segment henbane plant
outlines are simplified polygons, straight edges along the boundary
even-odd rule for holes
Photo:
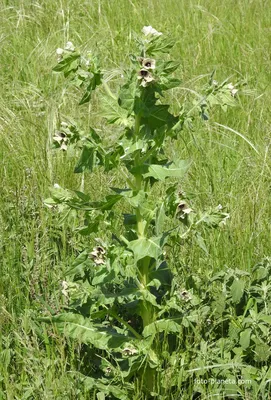
[[[84,225],[77,230],[83,235],[89,235],[91,245],[81,252],[67,273],[63,285],[63,295],[68,299],[67,312],[43,320],[57,324],[58,328],[68,336],[88,345],[93,351],[92,361],[96,367],[95,374],[87,378],[88,387],[111,398],[125,399],[138,386],[145,399],[162,395],[170,383],[167,378],[172,356],[183,339],[181,325],[184,314],[183,303],[189,299],[189,294],[179,287],[175,267],[168,260],[167,254],[174,243],[180,243],[192,234],[204,251],[207,251],[199,229],[201,225],[216,227],[224,223],[229,216],[220,206],[212,210],[201,212],[194,210],[180,185],[191,164],[191,160],[170,159],[166,151],[180,136],[182,131],[191,127],[195,118],[208,119],[208,112],[212,105],[219,105],[224,109],[229,105],[234,105],[235,87],[226,80],[221,84],[213,80],[212,74],[202,94],[189,104],[184,104],[172,114],[169,104],[165,104],[165,92],[181,85],[181,81],[173,76],[180,63],[168,59],[168,53],[175,42],[151,27],[144,27],[141,35],[135,37],[138,49],[138,55],[130,55],[131,68],[123,73],[125,81],[113,94],[113,89],[109,87],[98,58],[90,53],[82,54],[69,42],[66,48],[56,50],[59,58],[54,71],[61,72],[83,92],[79,105],[90,102],[94,90],[100,89],[102,94],[98,96],[108,125],[115,125],[119,133],[117,140],[104,139],[93,126],[86,132],[81,131],[74,122],[63,122],[54,136],[54,147],[65,151],[71,146],[81,153],[74,172],[83,174],[102,167],[104,175],[113,170],[125,184],[122,188],[113,187],[104,200],[93,201],[87,192],[66,190],[57,185],[52,190],[52,197],[46,200],[46,204],[68,214],[72,211],[84,216]],[[119,214],[124,222],[120,227]]]

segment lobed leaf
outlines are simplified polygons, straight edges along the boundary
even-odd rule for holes
[[[166,241],[166,235],[161,235],[163,236],[154,237],[149,239],[144,237],[142,237],[129,243],[128,248],[133,251],[135,259],[135,261],[138,261],[148,256],[157,260],[162,253],[163,251],[163,247]]]
[[[80,54],[78,53],[71,53],[73,54],[69,54],[63,58],[63,60],[58,63],[53,69],[54,72],[68,72],[72,69],[74,69],[76,68],[76,64],[73,63],[78,60],[80,58]]]
[[[235,279],[231,287],[231,293],[232,299],[234,303],[239,303],[243,295],[245,286],[245,282],[243,280],[237,279]]]
[[[130,115],[134,109],[134,105],[136,96],[138,90],[137,83],[136,81],[131,81],[121,87],[119,95],[118,104],[123,108],[127,110]]]
[[[147,177],[152,177],[158,180],[164,181],[166,178],[171,177],[180,178],[184,176],[188,169],[191,164],[191,162],[187,160],[179,160],[174,163],[168,164],[164,166],[160,165],[149,165],[148,170],[149,171],[142,176]]]
[[[180,333],[181,329],[181,327],[178,323],[171,319],[163,319],[152,323],[146,326],[143,331],[143,336],[146,337],[162,332],[171,333]]]
[[[91,320],[83,317],[82,315],[70,313],[66,313],[48,318],[41,318],[40,320],[44,322],[52,322],[57,324],[59,331],[64,333],[64,335],[77,340],[82,343],[88,343],[99,349],[104,350],[116,349],[125,343],[129,343],[132,337],[126,336],[118,333],[113,329],[94,324]]]

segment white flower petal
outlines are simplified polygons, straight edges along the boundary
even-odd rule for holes
[[[231,90],[234,89],[234,85],[231,83],[230,82],[227,86],[227,88]]]
[[[146,36],[150,35],[157,36],[163,35],[161,34],[163,33],[159,32],[151,26],[144,26],[142,30],[142,31]]]
[[[62,55],[64,51],[65,50],[61,48],[57,48],[56,50],[56,54],[58,55]]]
[[[65,50],[74,51],[75,49],[75,48],[72,42],[69,41],[66,43]]]

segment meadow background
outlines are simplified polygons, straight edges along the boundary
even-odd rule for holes
[[[46,1],[14,0],[0,1],[0,211],[0,399],[83,399],[89,396],[80,382],[70,377],[69,371],[78,367],[82,361],[79,346],[67,342],[50,327],[39,324],[32,317],[33,310],[42,313],[49,309],[58,310],[64,305],[61,290],[63,272],[83,243],[68,224],[59,224],[57,216],[44,206],[43,201],[49,195],[49,187],[56,183],[70,189],[80,188],[81,177],[73,173],[76,158],[51,150],[52,137],[60,119],[68,115],[80,122],[80,126],[94,125],[98,118],[96,105],[77,107],[78,95],[74,89],[65,87],[63,78],[52,73],[52,68],[56,63],[56,48],[65,46],[68,39],[78,46],[99,51],[102,67],[110,70],[115,77],[129,62],[128,54],[134,49],[131,32],[141,30],[144,25],[151,25],[159,31],[169,33],[177,41],[171,56],[182,63],[178,74],[183,82],[183,88],[170,92],[171,102],[181,102],[187,94],[187,89],[194,89],[199,81],[204,81],[204,76],[216,70],[215,79],[220,81],[229,76],[232,83],[240,81],[247,83],[239,93],[236,107],[224,113],[218,110],[213,113],[207,126],[198,123],[193,134],[185,131],[172,152],[193,160],[193,166],[184,189],[196,195],[198,204],[203,208],[223,204],[230,214],[230,219],[223,231],[210,232],[207,240],[208,256],[199,248],[183,247],[180,262],[187,273],[217,271],[227,268],[238,268],[249,272],[253,266],[270,255],[270,124],[271,101],[271,9],[269,0],[133,0]],[[101,172],[84,176],[87,191],[100,199],[110,185]],[[235,133],[215,125],[214,121],[232,128],[252,142],[257,151]],[[108,129],[100,124],[99,129]]]

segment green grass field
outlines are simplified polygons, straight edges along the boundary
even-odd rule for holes
[[[61,283],[65,269],[69,266],[75,252],[83,248],[84,242],[72,230],[72,222],[59,225],[57,216],[44,206],[43,201],[49,194],[49,188],[56,183],[69,189],[80,188],[82,178],[73,172],[76,158],[71,154],[61,154],[51,149],[52,137],[60,117],[72,117],[82,126],[95,125],[99,117],[96,103],[77,108],[78,96],[75,90],[65,86],[63,78],[51,72],[56,62],[56,50],[69,40],[79,47],[93,49],[99,53],[103,68],[110,69],[116,77],[129,62],[129,53],[133,50],[132,31],[140,31],[144,25],[151,25],[161,32],[169,33],[177,42],[173,50],[173,58],[182,62],[178,73],[183,82],[182,87],[168,94],[173,105],[184,100],[189,90],[206,81],[206,76],[216,69],[215,79],[220,80],[230,77],[229,82],[246,82],[239,94],[236,106],[225,113],[218,110],[213,113],[209,122],[198,125],[193,133],[184,131],[176,147],[169,151],[192,160],[193,164],[185,183],[185,190],[195,194],[199,207],[206,208],[223,204],[231,215],[227,226],[221,230],[206,234],[208,256],[198,247],[184,246],[179,255],[180,263],[185,274],[199,274],[203,277],[228,268],[235,268],[250,272],[254,265],[270,255],[270,187],[271,165],[270,161],[271,127],[270,121],[271,103],[271,9],[269,0],[136,0],[54,0],[0,0],[0,194],[0,247],[1,251],[0,278],[0,399],[93,399],[80,380],[69,373],[84,363],[84,350],[77,343],[69,343],[49,326],[37,323],[34,314],[60,310],[63,306]],[[85,190],[99,199],[119,177],[112,175],[110,184],[101,172],[85,175]],[[100,128],[106,137],[106,126],[100,124]],[[260,361],[259,369],[269,364]],[[140,400],[140,391],[133,397]]]

